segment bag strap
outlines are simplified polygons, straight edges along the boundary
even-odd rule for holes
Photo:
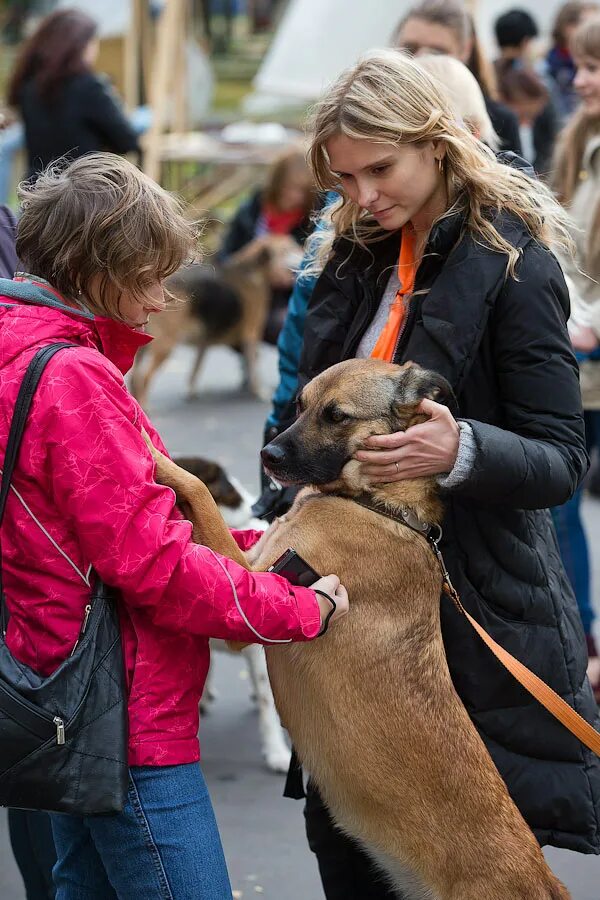
[[[58,342],[41,349],[35,353],[28,366],[19,390],[11,422],[4,461],[0,491],[0,528],[2,524],[13,473],[17,459],[25,426],[35,391],[45,367],[53,356],[63,348],[78,346],[72,343]],[[6,612],[2,582],[2,560],[0,543],[0,626],[4,633],[6,624]]]

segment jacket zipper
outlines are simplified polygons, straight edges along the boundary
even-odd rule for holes
[[[354,357],[357,348],[369,324],[372,320],[377,310],[379,301],[378,301],[371,284],[364,282],[362,277],[359,274],[358,281],[365,294],[365,298],[366,302],[363,307],[363,314],[359,323],[355,322],[342,349],[341,359],[348,359]]]
[[[52,716],[39,710],[35,705],[25,700],[12,690],[2,684],[1,689],[10,696],[13,701],[27,710],[30,714],[39,719],[47,726],[54,724],[56,728],[56,732],[57,744],[65,744],[65,729],[64,720],[57,716]]]
[[[70,655],[73,656],[74,653],[85,633],[87,626],[92,607],[91,604],[86,604],[84,611],[84,617],[81,629],[78,638],[75,643],[72,650]]]
[[[57,716],[53,717],[53,722],[56,726],[56,741],[57,745],[65,745],[65,727],[63,719]]]

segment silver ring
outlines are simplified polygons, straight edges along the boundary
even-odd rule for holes
[[[398,462],[395,462],[395,465],[397,474],[399,474],[399,466]]]

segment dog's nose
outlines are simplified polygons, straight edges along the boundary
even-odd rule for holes
[[[285,452],[278,444],[271,442],[264,447],[261,452],[261,459],[266,468],[274,468],[284,460]]]

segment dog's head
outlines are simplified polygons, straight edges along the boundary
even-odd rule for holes
[[[453,398],[451,387],[442,376],[411,363],[399,366],[372,359],[346,361],[333,366],[305,386],[298,400],[298,417],[294,424],[265,447],[261,455],[266,470],[281,483],[328,485],[344,478],[344,468],[369,436],[403,431],[428,417],[418,412],[419,403],[426,398],[448,404]]]

